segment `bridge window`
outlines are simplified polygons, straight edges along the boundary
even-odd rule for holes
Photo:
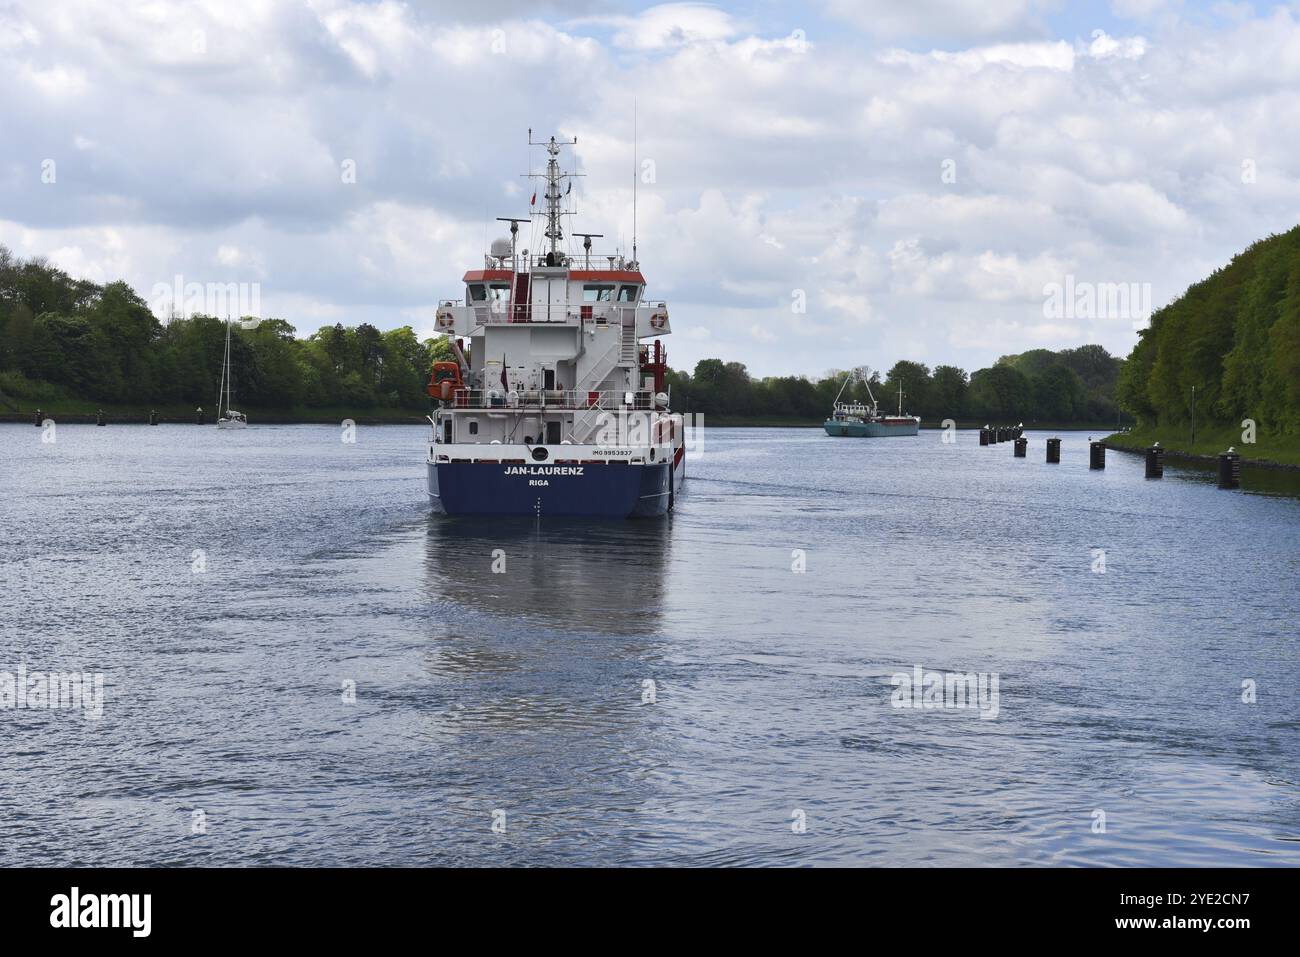
[[[484,301],[486,298],[486,288],[484,284],[469,284],[467,288],[468,290],[468,299],[472,301]]]
[[[639,287],[635,285],[622,285],[619,290],[618,297],[618,302],[625,303],[634,303],[638,301],[639,295]]]
[[[583,287],[583,301],[588,303],[597,302],[610,302],[613,297],[614,285],[587,285]]]

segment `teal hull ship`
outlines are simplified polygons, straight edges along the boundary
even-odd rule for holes
[[[828,435],[839,437],[869,437],[914,436],[919,433],[919,419],[908,417],[900,420],[893,417],[889,417],[878,420],[862,421],[843,421],[832,418],[825,421],[824,428]]]
[[[919,434],[920,417],[902,414],[903,393],[900,383],[898,415],[889,415],[880,413],[867,376],[860,370],[853,370],[847,375],[834,404],[832,414],[824,423],[824,429],[829,437],[875,437],[914,436]],[[847,403],[839,401],[846,387],[856,375],[862,379],[870,398],[870,403],[853,402]]]

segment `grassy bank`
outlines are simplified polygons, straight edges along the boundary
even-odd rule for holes
[[[1079,431],[1102,435],[1107,433],[1114,428],[1114,424],[1044,421],[1023,422],[1026,431],[1047,431],[1058,432]],[[956,429],[980,429],[985,425],[1000,426],[1017,425],[1021,423],[1000,421],[984,422],[973,420],[956,420],[955,425]],[[920,427],[924,429],[943,429],[942,421],[923,420]]]
[[[1189,429],[1185,426],[1167,427],[1149,427],[1145,426],[1105,437],[1106,446],[1123,449],[1143,450],[1158,440],[1168,456],[1213,461],[1218,454],[1232,447],[1242,456],[1243,462],[1258,464],[1300,468],[1300,436],[1272,436],[1260,431],[1255,444],[1243,444],[1242,429],[1237,426],[1214,426],[1198,429],[1195,444],[1190,441]]]
[[[774,428],[781,427],[822,429],[823,421],[797,417],[741,417],[704,414],[704,422],[707,427],[736,428]],[[1113,423],[1033,422],[1024,424],[1027,430],[1073,431],[1084,431],[1103,436],[1115,427]],[[973,420],[956,420],[956,429],[978,429],[987,423]],[[942,420],[923,420],[920,427],[924,429],[943,429]],[[998,422],[990,424],[1008,425],[1017,423]]]

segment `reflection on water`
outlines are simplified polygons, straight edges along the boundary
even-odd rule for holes
[[[1256,494],[1300,499],[1300,469],[1274,468],[1242,464],[1240,471],[1240,491],[1246,494]],[[1202,483],[1217,483],[1217,464],[1192,460],[1165,458],[1165,477],[1177,481],[1188,481]],[[1142,460],[1144,453],[1110,448],[1109,455]]]
[[[664,571],[671,560],[671,524],[667,521],[576,522],[444,517],[430,514],[425,541],[426,583],[430,600],[447,603],[463,610],[511,619],[519,632],[534,626],[551,629],[572,629],[616,635],[642,635],[657,631],[663,606]]]
[[[423,665],[433,680],[452,683],[457,699],[454,714],[459,729],[526,729],[529,734],[564,732],[566,758],[584,766],[599,762],[594,754],[615,741],[639,705],[642,685],[650,673],[646,662],[659,654],[659,631],[664,599],[664,570],[671,554],[669,522],[538,521],[531,519],[450,518],[432,513],[423,524],[424,587],[434,627]]]

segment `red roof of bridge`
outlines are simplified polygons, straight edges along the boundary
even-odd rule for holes
[[[644,285],[646,281],[642,273],[635,270],[586,270],[572,269],[569,274],[570,280],[585,282],[610,282],[633,283]],[[509,281],[512,275],[510,270],[498,269],[470,270],[465,273],[463,281],[467,283],[476,282]]]

